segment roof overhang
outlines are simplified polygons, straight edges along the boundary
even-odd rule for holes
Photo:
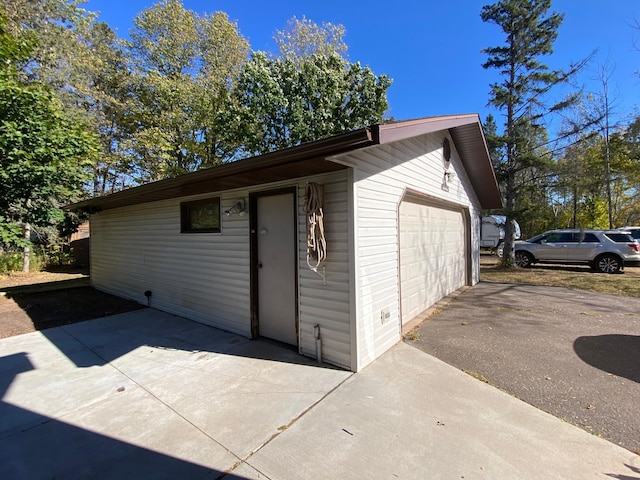
[[[325,159],[328,157],[373,144],[370,129],[364,128],[347,133],[258,156],[227,163],[173,178],[162,180],[132,188],[101,197],[96,197],[70,205],[70,209],[104,210],[125,206],[186,196],[246,187],[335,171],[348,168]]]
[[[72,205],[67,208],[96,211],[199,194],[247,187],[337,171],[348,168],[328,158],[362,148],[388,143],[442,130],[448,130],[456,147],[483,209],[502,208],[502,202],[478,115],[467,115],[435,117],[376,125],[270,153],[221,165],[172,178],[143,185],[100,197],[95,197]]]
[[[466,114],[426,118],[393,123],[376,125],[372,127],[372,134],[375,142],[381,144],[388,143],[439,131],[448,130],[479,201],[483,209],[497,209],[503,207],[502,199],[479,117],[477,114]]]

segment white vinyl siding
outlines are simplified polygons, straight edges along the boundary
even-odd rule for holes
[[[324,361],[350,369],[351,365],[351,354],[350,323],[351,313],[349,296],[350,280],[348,245],[349,220],[347,196],[348,188],[346,170],[337,174],[316,178],[309,178],[299,184],[298,194],[299,216],[299,298],[300,352],[315,358],[316,348],[313,327],[319,324],[322,343],[322,357]],[[324,283],[320,275],[310,270],[307,264],[306,253],[306,218],[304,208],[305,188],[308,180],[324,185],[324,227],[327,244],[327,258],[317,271],[325,275]]]
[[[479,279],[479,238],[480,210],[479,203],[456,151],[452,148],[451,169],[453,178],[443,186],[442,140],[448,132],[444,131],[366,148],[328,159],[351,168],[338,172],[230,191],[217,192],[108,210],[93,215],[91,222],[91,276],[96,288],[146,304],[145,290],[152,291],[150,306],[247,336],[251,336],[251,280],[249,215],[222,216],[222,233],[180,234],[180,203],[213,196],[221,197],[221,212],[235,205],[237,199],[248,199],[250,193],[292,187],[297,187],[298,253],[298,301],[299,351],[305,355],[316,357],[315,324],[320,327],[323,360],[358,372],[401,339],[401,301],[399,217],[400,205],[407,194],[425,196],[445,202],[464,214],[466,246],[471,249],[471,264],[465,267],[466,283],[475,284]],[[324,185],[324,217],[328,257],[316,274],[308,268],[306,260],[306,231],[304,197],[307,181]]]
[[[441,132],[368,148],[337,157],[335,161],[354,168],[354,179],[353,192],[355,207],[354,215],[355,261],[356,265],[357,363],[355,370],[360,370],[401,339],[398,215],[399,205],[407,189],[449,202],[469,209],[471,221],[471,240],[476,251],[479,210],[479,203],[454,148],[452,152],[451,170],[455,172],[446,192],[442,187],[444,170],[441,149],[442,141],[446,132]],[[476,283],[479,275],[479,254],[473,252],[472,257],[472,268],[471,283]],[[382,319],[385,312],[389,312],[389,317]]]
[[[247,217],[222,215],[222,233],[180,234],[180,199],[175,199],[110,210],[93,215],[91,221],[91,278],[96,288],[146,304],[145,290],[151,291],[150,306],[245,335],[250,333],[249,276],[249,229]],[[221,211],[232,207],[236,199],[248,196],[243,192],[234,192],[230,197],[221,196]],[[208,196],[187,197],[190,201]]]
[[[348,236],[347,169],[337,173],[256,187],[249,190],[235,190],[181,198],[109,210],[93,215],[91,221],[91,276],[93,285],[98,289],[146,304],[145,290],[151,290],[150,306],[246,336],[250,336],[250,246],[249,215],[221,215],[222,233],[180,233],[180,202],[216,196],[221,197],[221,212],[231,208],[239,198],[248,199],[249,193],[294,186],[298,188],[298,302],[301,354],[316,357],[313,325],[321,325],[323,361],[351,369],[351,356],[349,283]],[[306,227],[304,209],[305,185],[311,181],[325,185],[325,229],[328,246],[328,257],[325,263],[326,286],[318,275],[309,270],[306,261]]]

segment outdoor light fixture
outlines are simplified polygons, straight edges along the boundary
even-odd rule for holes
[[[245,201],[244,199],[240,199],[238,200],[237,200],[234,206],[224,212],[225,216],[229,216],[233,214],[238,214],[239,216],[243,216],[246,214],[245,207],[246,209]]]
[[[449,171],[451,164],[451,146],[449,140],[445,137],[442,143],[442,156],[444,171],[443,179],[441,187],[445,191],[449,191],[449,183],[454,177],[454,172]]]
[[[442,183],[441,188],[444,191],[449,191],[449,184],[453,179],[455,177],[455,173],[451,171],[445,171],[443,175],[443,179]]]

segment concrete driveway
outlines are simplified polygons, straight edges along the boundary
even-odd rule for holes
[[[349,372],[322,367],[290,350],[267,342],[250,340],[152,309],[138,311],[0,340],[0,377],[2,396],[0,407],[0,479],[108,479],[218,478],[264,444],[350,376]]]
[[[244,338],[151,309],[143,310],[0,340],[0,479],[251,479],[445,479],[535,479],[640,478],[640,457],[587,433],[479,381],[413,347],[400,343],[358,375],[321,366],[279,345]]]

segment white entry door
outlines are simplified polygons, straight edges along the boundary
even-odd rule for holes
[[[466,241],[465,223],[462,212],[434,206],[404,201],[400,206],[400,261],[402,321],[403,325],[447,295],[465,285],[468,259]]]
[[[257,250],[258,272],[257,286],[258,290],[258,335],[297,346],[296,315],[296,266],[294,193],[276,194],[257,197]]]

